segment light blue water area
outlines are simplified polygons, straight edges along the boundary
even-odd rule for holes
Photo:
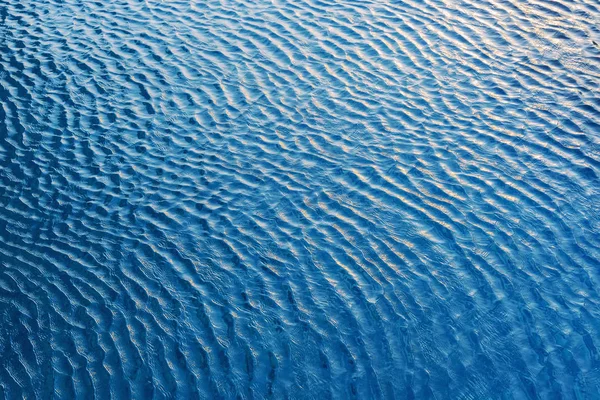
[[[0,4],[0,399],[166,399],[600,399],[600,6],[596,0],[279,1],[63,0],[3,0]]]

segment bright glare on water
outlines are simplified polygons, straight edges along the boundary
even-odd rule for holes
[[[0,5],[0,400],[25,399],[575,399],[600,400],[600,3],[596,0],[266,0],[244,1],[218,0],[1,0]]]

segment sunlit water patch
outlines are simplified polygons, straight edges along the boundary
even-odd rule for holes
[[[0,398],[351,399],[599,399],[600,387],[600,7],[596,1],[262,1],[141,1],[5,0],[0,7]]]

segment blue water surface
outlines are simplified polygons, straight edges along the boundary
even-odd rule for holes
[[[600,399],[600,5],[597,0],[311,0],[197,1],[175,0],[1,0],[0,5],[0,399]]]

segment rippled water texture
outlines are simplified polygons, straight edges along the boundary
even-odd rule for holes
[[[595,0],[523,1],[519,0],[331,1],[146,1],[2,0],[0,8],[0,399],[131,399],[286,399],[600,399],[600,4]]]

